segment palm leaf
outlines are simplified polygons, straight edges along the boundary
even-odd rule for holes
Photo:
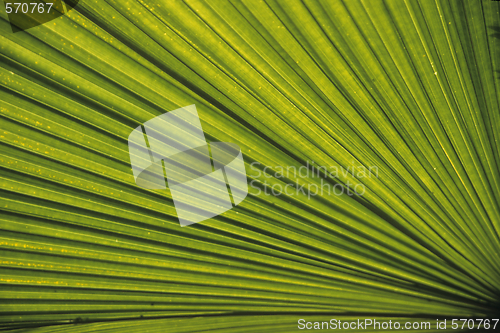
[[[413,322],[431,318],[492,318],[499,307],[500,195],[500,117],[498,101],[498,2],[490,1],[240,1],[81,1],[75,9],[49,23],[13,34],[5,13],[0,21],[0,163],[1,327],[7,329],[38,327],[38,331],[151,331],[286,332],[294,330],[300,317],[307,321],[348,320],[364,317]],[[126,143],[131,130],[160,114],[195,103],[208,140],[234,142],[242,148],[249,182],[249,196],[238,206],[215,218],[184,228],[179,227],[170,191],[146,190],[135,185]],[[360,186],[362,195],[297,192],[283,194],[279,190],[292,183],[307,189]],[[282,170],[297,170],[308,166],[307,176]]]

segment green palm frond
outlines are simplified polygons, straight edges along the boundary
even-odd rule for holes
[[[297,330],[297,319],[324,321],[330,319],[378,318],[413,322],[426,318],[493,318],[500,307],[500,221],[499,2],[455,0],[318,1],[314,0],[149,1],[81,0],[77,7],[57,19],[22,32],[13,33],[5,11],[0,20],[0,299],[0,328],[7,329],[38,327],[39,331],[194,332],[209,330],[220,332],[287,332]],[[126,140],[133,129],[160,114],[195,103],[208,140],[238,143],[243,152],[249,184],[249,195],[240,205],[212,219],[181,229],[169,191],[142,189],[135,184]],[[316,193],[342,184],[343,194]],[[306,190],[282,194],[287,183]],[[363,194],[348,195],[345,188],[358,185]],[[288,170],[308,170],[305,176]]]

